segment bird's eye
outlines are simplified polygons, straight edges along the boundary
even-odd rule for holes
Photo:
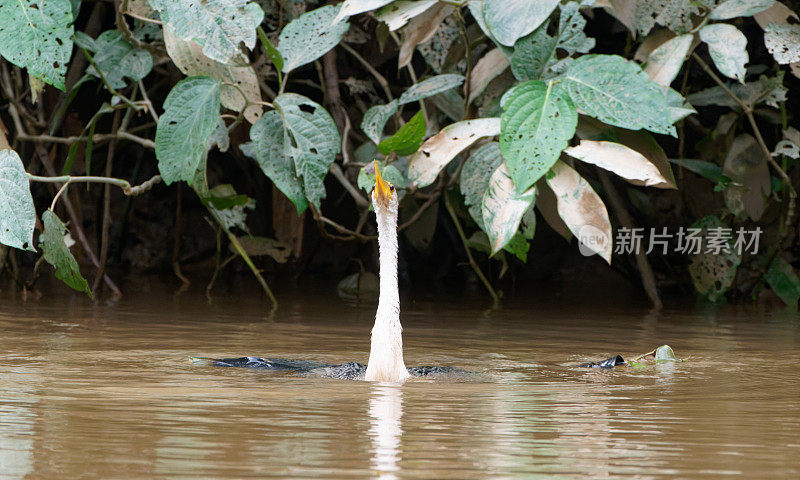
[[[395,189],[394,185],[391,185],[390,183],[389,187],[390,191],[394,191]]]

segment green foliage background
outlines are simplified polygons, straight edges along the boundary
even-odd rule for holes
[[[290,0],[210,0],[200,3],[166,0],[102,2],[13,0],[0,5],[0,68],[3,103],[0,113],[0,272],[26,289],[34,288],[40,262],[32,251],[37,227],[45,261],[56,266],[56,276],[75,289],[96,293],[104,285],[119,295],[114,278],[169,268],[185,283],[184,268],[204,264],[210,290],[226,265],[241,258],[276,306],[270,280],[323,272],[339,279],[373,256],[374,231],[369,196],[376,160],[402,197],[400,226],[410,277],[452,284],[460,272],[477,279],[496,302],[511,280],[546,276],[577,260],[639,278],[652,304],[661,305],[659,288],[692,283],[697,295],[711,301],[755,299],[770,292],[794,307],[799,298],[796,198],[800,132],[792,126],[800,63],[800,22],[790,5],[768,0],[679,1],[367,0],[324,2]],[[705,228],[763,230],[759,254],[643,256],[613,250],[617,230],[641,227],[678,229],[696,224]],[[579,243],[583,254],[597,254],[609,267],[575,254]]]

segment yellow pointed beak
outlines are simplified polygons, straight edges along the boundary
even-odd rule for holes
[[[390,189],[388,184],[384,181],[380,173],[379,168],[377,162],[374,162],[375,177],[376,181],[375,190],[376,197],[382,202],[387,202],[391,197],[392,193]]]

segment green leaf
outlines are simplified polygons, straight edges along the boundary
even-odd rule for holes
[[[29,183],[24,167],[18,155],[13,149],[0,150],[0,243],[23,250],[35,251],[32,238],[36,220],[36,214]]]
[[[615,2],[615,10],[618,18],[629,18],[627,25],[642,35],[646,35],[657,24],[664,26],[677,33],[686,33],[693,27],[692,17],[700,12],[698,6],[701,2],[694,0],[634,0],[636,1]]]
[[[195,174],[206,154],[206,148],[209,138],[216,128],[220,105],[220,82],[208,77],[190,77],[181,81],[172,88],[164,103],[165,111],[158,123],[155,139],[155,149],[159,170],[165,183],[169,185],[173,182],[182,180],[191,184]]]
[[[508,244],[517,232],[523,215],[529,208],[535,199],[536,193],[536,186],[531,188],[520,194],[515,187],[505,163],[501,163],[497,169],[493,172],[489,180],[489,185],[484,195],[481,208],[483,223],[494,253],[500,250]]]
[[[786,100],[787,90],[783,83],[783,72],[779,72],[774,78],[761,75],[758,81],[743,84],[735,83],[727,85],[727,89],[731,91],[746,104],[752,106],[763,103],[777,108],[779,103]],[[693,106],[706,106],[711,105],[722,106],[740,109],[739,104],[720,86],[715,86],[689,95],[687,99]]]
[[[558,84],[548,83],[533,80],[522,84],[514,89],[505,100],[504,112],[501,118],[500,146],[518,192],[524,192],[548,171],[558,159],[560,154],[575,133],[577,122],[577,112],[569,97]]]
[[[408,170],[408,177],[419,188],[429,185],[435,180],[441,170],[462,151],[481,138],[495,136],[500,134],[500,118],[481,118],[480,119],[470,120],[453,123],[425,141],[415,154],[411,157]]]
[[[591,55],[581,56],[569,65],[562,83],[577,108],[583,112],[600,120],[605,123],[634,130],[645,129],[658,133],[663,133],[676,136],[676,131],[669,116],[663,114],[670,108],[661,86],[651,80],[637,64],[615,55]]]
[[[278,48],[284,61],[282,72],[287,73],[302,65],[312,62],[320,57],[337,45],[350,27],[347,21],[334,22],[338,9],[330,5],[305,13],[285,26],[280,35]]]
[[[203,53],[208,57],[223,64],[241,55],[239,44],[243,43],[249,49],[254,49],[256,38],[256,29],[264,18],[264,12],[256,3],[249,0],[208,0],[188,2],[184,0],[149,0],[152,7],[160,12],[162,21],[170,26],[176,35],[183,40],[194,40],[203,47]]]
[[[717,183],[722,175],[722,168],[715,164],[706,161],[691,159],[670,159],[670,162],[674,163],[683,167],[713,182]]]
[[[541,80],[550,69],[555,73],[562,73],[571,59],[567,58],[578,52],[586,53],[595,46],[595,40],[586,36],[583,30],[586,22],[579,10],[580,2],[571,2],[561,6],[558,29],[552,37],[547,32],[549,25],[547,21],[532,33],[514,43],[514,51],[511,57],[511,68],[516,78],[520,80]],[[566,53],[566,59],[560,61],[556,54],[558,48]]]
[[[398,100],[400,106],[401,105],[425,99],[458,86],[464,82],[464,76],[456,74],[442,74],[424,80],[412,86],[403,93]]]
[[[73,45],[72,6],[69,0],[3,0],[0,4],[0,55],[12,63],[22,68],[27,68],[30,75],[39,78],[63,91],[65,87],[65,76]]]
[[[401,172],[393,165],[386,165],[382,162],[377,162],[383,179],[392,184],[397,188],[406,188],[406,180]],[[375,174],[371,164],[369,164],[362,167],[357,178],[357,183],[359,187],[369,193],[371,192],[375,184]]]
[[[790,264],[782,257],[778,255],[776,255],[771,263],[768,270],[764,276],[764,278],[776,294],[788,305],[796,308],[800,299],[800,279]]]
[[[382,141],[378,146],[379,151],[385,155],[387,155],[392,152],[396,152],[400,156],[405,156],[413,153],[420,147],[426,131],[425,119],[422,111],[420,110],[404,125],[392,136]]]
[[[329,114],[323,107],[303,96],[289,93],[280,95],[273,102],[276,110],[268,112],[251,128],[250,136],[254,143],[258,162],[262,170],[295,205],[300,215],[305,209],[309,202],[319,208],[321,199],[325,197],[325,192],[323,180],[340,149],[340,137],[335,124]]]
[[[396,100],[384,105],[376,105],[369,108],[365,113],[362,120],[361,127],[362,131],[376,144],[380,143],[383,131],[387,122],[398,110],[398,102]]]
[[[774,0],[728,0],[721,3],[712,10],[708,18],[714,20],[722,20],[740,17],[748,17],[767,9],[772,6],[775,2]]]
[[[484,19],[489,29],[500,44],[507,46],[513,46],[518,39],[530,33],[544,22],[550,15],[558,4],[560,0],[540,0],[536,1],[526,0],[484,0],[483,11]]]
[[[284,61],[279,50],[275,47],[269,39],[266,34],[263,30],[259,28],[258,31],[259,37],[266,52],[279,74],[279,82],[280,80],[280,73],[283,69]]]
[[[504,250],[514,254],[517,258],[523,262],[527,262],[528,253],[530,249],[530,242],[523,236],[517,232],[512,238],[509,242],[505,245]]]
[[[495,142],[490,142],[474,150],[464,164],[459,180],[460,191],[464,196],[464,201],[471,216],[483,231],[484,228],[482,208],[483,198],[489,186],[489,182],[494,172],[503,161],[499,143]]]
[[[745,72],[745,64],[750,60],[746,49],[747,45],[747,40],[743,33],[734,26],[722,23],[716,23],[703,27],[699,32],[700,39],[708,45],[710,55],[715,65],[723,75],[736,79],[744,84]]]
[[[42,216],[43,228],[40,246],[43,252],[44,259],[54,267],[56,277],[75,290],[87,293],[91,299],[92,295],[87,281],[82,276],[77,263],[66,244],[65,237],[68,232],[65,226],[51,210],[46,210]]]
[[[779,64],[787,64],[800,61],[800,26],[778,23],[771,23],[765,29],[765,34],[764,38],[765,44],[768,50]]]
[[[93,43],[94,61],[112,88],[119,89],[124,88],[126,84],[124,77],[134,81],[142,79],[149,74],[153,66],[151,53],[142,49],[136,49],[124,38],[119,30],[109,30],[101,34]],[[92,65],[86,71],[99,79],[99,75]]]

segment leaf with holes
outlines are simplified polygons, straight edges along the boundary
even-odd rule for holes
[[[651,80],[637,64],[615,55],[592,55],[581,56],[569,65],[561,83],[579,110],[608,124],[635,130],[643,128],[658,133],[663,133],[676,136],[676,130],[669,115],[663,114],[671,108],[661,86]]]
[[[583,30],[586,22],[579,10],[580,2],[570,2],[561,6],[558,28],[553,37],[548,34],[549,23],[545,22],[532,33],[520,39],[515,43],[511,63],[512,70],[516,78],[520,80],[536,80],[549,77],[554,73],[562,73],[571,59],[572,55],[577,52],[585,53],[591,50],[595,44],[595,40],[586,36]],[[560,49],[566,54],[566,58],[559,60],[557,54]]]
[[[575,133],[577,122],[577,112],[569,97],[558,84],[551,83],[547,84],[533,79],[518,86],[504,99],[504,112],[502,116],[500,145],[510,173],[518,192],[524,192],[529,188],[550,169]]]
[[[287,73],[300,66],[310,63],[319,58],[338,44],[348,30],[350,25],[347,21],[334,22],[337,11],[336,7],[328,5],[306,13],[289,23],[280,33],[278,48],[284,62],[282,72]]]
[[[202,46],[204,55],[221,63],[226,63],[242,55],[239,46],[242,42],[249,49],[254,49],[256,38],[256,29],[264,18],[264,12],[256,3],[249,0],[208,0],[189,2],[182,0],[150,0],[151,7],[158,10],[165,25],[169,25],[177,36],[184,40],[193,40]]]
[[[702,239],[700,253],[693,255],[688,269],[696,290],[710,301],[715,302],[723,298],[726,291],[731,287],[736,276],[737,269],[741,262],[741,255],[737,253],[731,241],[723,242],[725,246],[719,252],[709,251],[708,246],[709,231],[713,230],[717,232],[727,227],[715,216],[707,216],[693,224],[692,228],[701,229],[698,237]]]
[[[392,136],[382,141],[378,146],[379,151],[385,155],[387,155],[392,152],[396,152],[400,156],[405,156],[413,153],[420,147],[426,131],[425,119],[422,111],[420,110],[413,116],[409,122],[404,125]]]
[[[299,182],[305,199],[319,209],[321,199],[325,197],[324,179],[340,148],[340,137],[336,126],[329,114],[323,107],[307,98],[300,95],[290,93],[278,96],[273,102],[283,126],[277,125],[272,115],[270,120],[271,128],[282,134],[282,140],[274,133],[251,129],[251,137],[256,144],[259,162],[264,170],[261,158],[271,166],[281,166],[294,172],[294,177],[280,178],[289,193],[276,183],[293,202],[300,213],[305,209],[305,202],[299,201],[295,186],[287,187],[292,182]],[[266,147],[264,139],[275,143],[262,153],[261,148]],[[274,180],[269,170],[264,172]]]
[[[724,20],[739,17],[748,17],[765,10],[775,4],[775,0],[728,0],[722,2],[713,9],[707,18],[714,20]]]
[[[545,178],[548,185],[557,199],[557,210],[560,217],[569,229],[578,239],[581,243],[582,247],[599,255],[610,264],[612,251],[612,232],[606,207],[600,198],[585,179],[564,162],[558,161]]]
[[[401,105],[425,99],[461,85],[464,81],[464,76],[456,74],[442,74],[424,80],[412,86],[404,92],[398,100],[399,104]]]
[[[365,113],[362,120],[361,128],[370,140],[376,144],[380,143],[383,131],[387,122],[398,110],[398,102],[396,100],[384,105],[376,105],[369,108]]]
[[[771,193],[771,178],[767,161],[756,140],[751,134],[741,134],[734,139],[725,158],[722,173],[734,183],[724,193],[726,206],[736,215],[742,212],[746,213],[753,221],[758,221],[764,213],[766,206],[765,198],[768,199]]]
[[[689,34],[684,34],[668,40],[652,51],[649,55],[644,70],[654,82],[664,86],[669,86],[678,74],[691,47],[693,39],[693,35]]]
[[[134,81],[141,80],[149,74],[153,65],[151,54],[146,50],[134,48],[122,35],[119,30],[110,30],[102,33],[90,46],[94,54],[93,60],[113,89],[123,89],[127,84],[124,77]],[[94,67],[90,66],[86,71],[99,79],[99,75]]]
[[[500,135],[500,118],[483,118],[482,119],[470,120],[453,123],[425,141],[415,154],[411,157],[408,170],[408,177],[419,188],[429,185],[435,180],[439,173],[453,158],[480,138]]]
[[[462,168],[459,180],[460,191],[464,196],[464,201],[472,217],[481,229],[484,230],[482,206],[484,196],[489,186],[489,182],[494,172],[504,160],[498,142],[490,142],[478,148],[472,152]]]
[[[622,144],[605,141],[582,140],[578,146],[565,148],[564,152],[573,157],[598,166],[614,173],[636,185],[661,187],[670,186],[668,180],[663,177],[656,166],[651,163],[640,153]]]
[[[744,84],[745,66],[749,59],[747,49],[747,40],[743,33],[734,26],[722,23],[716,23],[703,27],[699,32],[700,39],[708,45],[710,55],[714,63],[720,72],[727,77],[736,79]]]
[[[766,26],[764,41],[768,50],[779,64],[787,64],[800,61],[800,26],[787,24],[773,23]]]
[[[196,171],[205,157],[207,143],[217,124],[220,106],[220,82],[208,77],[189,77],[176,84],[169,93],[164,104],[165,111],[157,125],[155,140],[155,149],[159,170],[165,183],[170,184],[176,181],[192,182]]]
[[[248,102],[252,103],[245,112],[244,116],[250,123],[256,123],[262,112],[262,107],[256,103],[262,102],[259,83],[254,68],[246,63],[246,58],[239,64],[227,64],[218,62],[204,55],[201,46],[193,41],[182,40],[173,33],[167,24],[163,29],[164,41],[167,52],[177,67],[187,76],[208,76],[221,82],[220,98],[221,104],[225,107],[238,112],[242,111]]]
[[[61,220],[50,210],[46,210],[42,216],[43,228],[40,246],[42,250],[44,259],[55,268],[55,276],[70,287],[78,291],[87,293],[91,299],[92,295],[88,284],[81,274],[77,262],[71,253],[65,241],[65,236],[69,233]]]
[[[434,35],[442,23],[454,10],[454,6],[438,3],[428,10],[425,15],[421,15],[411,20],[408,25],[404,28],[404,36],[398,56],[398,69],[407,66],[411,61],[412,56],[417,46],[422,43],[429,41]]]
[[[22,68],[27,68],[29,74],[40,79],[62,90],[65,88],[65,76],[73,45],[72,7],[69,0],[5,0],[0,3],[0,55],[12,63]]]
[[[23,250],[35,251],[33,244],[33,233],[36,221],[36,214],[29,183],[24,167],[18,155],[13,149],[0,150],[0,243]]]
[[[544,22],[558,5],[559,0],[540,0],[536,1],[524,0],[484,0],[483,12],[485,21],[489,29],[500,44],[507,46],[513,46],[518,39],[530,33]]]
[[[505,163],[501,163],[490,177],[488,187],[483,197],[481,208],[484,230],[489,237],[493,254],[507,245],[515,235],[519,227],[522,217],[536,199],[536,186],[532,187],[520,194],[515,187]]]

